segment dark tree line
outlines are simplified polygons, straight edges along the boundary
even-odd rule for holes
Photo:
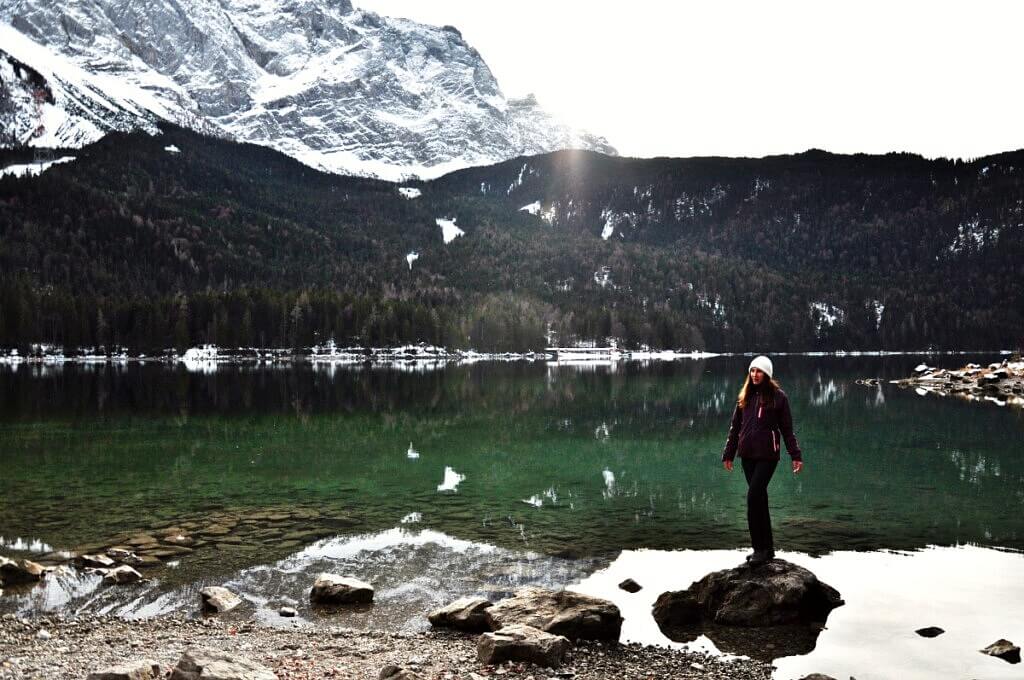
[[[518,351],[614,337],[631,347],[727,350],[998,348],[1020,346],[1024,308],[1024,153],[1004,154],[969,163],[901,156],[835,156],[818,152],[763,159],[621,159],[580,152],[562,152],[461,171],[419,186],[423,197],[407,201],[387,182],[322,174],[268,149],[211,139],[168,126],[162,136],[114,135],[73,154],[79,158],[32,179],[0,178],[0,347],[26,347],[37,342],[151,352],[209,342],[228,347],[308,347],[332,338],[340,345],[389,345],[417,342],[492,351]],[[436,218],[454,218],[466,234],[444,244]],[[0,165],[23,160],[22,152],[0,152]],[[537,201],[547,219],[519,209]],[[610,219],[615,232],[606,240],[600,236]],[[171,143],[183,150],[172,156],[163,150]]]

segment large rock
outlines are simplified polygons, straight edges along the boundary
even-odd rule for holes
[[[7,558],[0,557],[0,584],[7,585],[36,582],[40,581],[46,570],[42,565],[23,559],[16,562]]]
[[[218,586],[211,586],[202,589],[200,592],[202,603],[202,611],[209,613],[223,613],[232,610],[242,602],[241,598],[226,588]]]
[[[158,662],[147,659],[128,664],[112,667],[101,671],[90,673],[85,680],[158,680],[163,677],[162,669]]]
[[[278,680],[276,675],[268,668],[247,658],[211,650],[196,649],[186,651],[172,671],[169,680]]]
[[[483,633],[478,640],[478,659],[481,663],[492,665],[510,661],[523,661],[550,668],[559,667],[571,645],[570,641],[564,636],[551,634],[530,626],[518,624],[512,624],[496,632]]]
[[[675,623],[685,624],[712,621],[718,624],[740,626],[764,626],[825,621],[831,610],[844,604],[838,592],[830,586],[819,581],[815,575],[807,569],[783,560],[776,559],[758,567],[743,566],[711,573],[691,585],[687,590],[662,593],[653,607],[653,615],[660,625]]]
[[[432,612],[428,616],[429,623],[437,627],[447,627],[472,632],[481,632],[491,630],[486,614],[486,610],[494,605],[484,598],[474,597],[465,597]]]
[[[108,584],[117,585],[132,583],[136,582],[142,579],[142,575],[132,567],[127,565],[123,565],[116,568],[108,570],[103,577],[103,581]]]
[[[486,609],[485,613],[490,629],[496,631],[515,624],[522,624],[556,635],[563,635],[571,640],[588,639],[617,641],[621,632],[622,617],[617,606],[610,601],[569,591],[554,591],[537,587],[528,587],[517,590],[513,597],[505,599]]]
[[[373,602],[374,590],[372,586],[355,578],[326,573],[321,573],[316,579],[310,593],[310,600],[315,603],[334,604],[366,603]]]
[[[838,592],[820,581],[808,570],[782,560],[774,560],[756,567],[746,565],[709,574],[686,590],[662,593],[654,604],[653,615],[661,631],[673,641],[689,642],[704,634],[722,651],[763,660],[808,653],[814,649],[818,635],[832,609],[843,604]]]
[[[1020,647],[1005,639],[1001,639],[981,650],[982,653],[1000,658],[1013,664],[1019,663],[1021,659],[1020,652]]]

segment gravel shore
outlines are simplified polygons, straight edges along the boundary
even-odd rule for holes
[[[711,656],[656,647],[589,642],[577,644],[561,668],[549,669],[518,663],[488,667],[476,662],[476,636],[436,631],[409,634],[354,630],[324,626],[282,629],[247,623],[225,623],[213,618],[203,620],[172,617],[137,620],[97,617],[20,619],[6,614],[0,622],[0,680],[82,680],[91,672],[147,657],[162,664],[167,672],[188,648],[203,647],[245,656],[272,669],[280,680],[299,680],[328,678],[376,680],[382,668],[392,664],[413,670],[428,680],[474,680],[495,676],[540,680],[552,678],[685,678],[719,680],[769,679],[773,668],[768,664],[749,660],[723,661]]]

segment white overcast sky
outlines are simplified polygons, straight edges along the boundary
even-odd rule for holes
[[[819,148],[842,153],[912,151],[931,157],[972,157],[1024,147],[1024,1],[835,1],[629,0],[616,2],[573,0],[354,0],[356,7],[437,25],[452,24],[483,55],[507,97],[535,92],[542,106],[568,123],[605,136],[625,156],[758,156]]]

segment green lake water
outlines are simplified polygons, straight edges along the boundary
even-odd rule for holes
[[[211,539],[162,568],[142,593],[100,588],[85,576],[65,573],[43,587],[0,596],[0,611],[99,610],[135,615],[191,608],[196,587],[230,581],[250,593],[251,612],[269,622],[276,602],[302,602],[305,573],[342,564],[380,580],[378,602],[389,593],[400,616],[351,613],[352,624],[422,626],[422,608],[438,599],[477,592],[497,594],[528,582],[567,587],[610,571],[622,556],[647,551],[675,555],[726,555],[747,547],[744,475],[724,472],[719,461],[731,411],[750,357],[720,357],[702,361],[579,367],[526,363],[488,363],[424,370],[310,367],[225,367],[206,374],[161,365],[0,367],[0,554],[30,556],[121,541],[131,535],[217,516],[250,531],[231,544]],[[890,385],[861,387],[858,377],[906,377],[922,356],[838,357],[776,356],[776,375],[789,395],[806,466],[799,476],[780,464],[769,490],[777,548],[808,560],[944,548],[995,552],[1024,567],[1024,411],[918,394]],[[929,357],[932,364],[988,363],[999,356]],[[305,612],[300,621],[313,624],[321,614]]]

